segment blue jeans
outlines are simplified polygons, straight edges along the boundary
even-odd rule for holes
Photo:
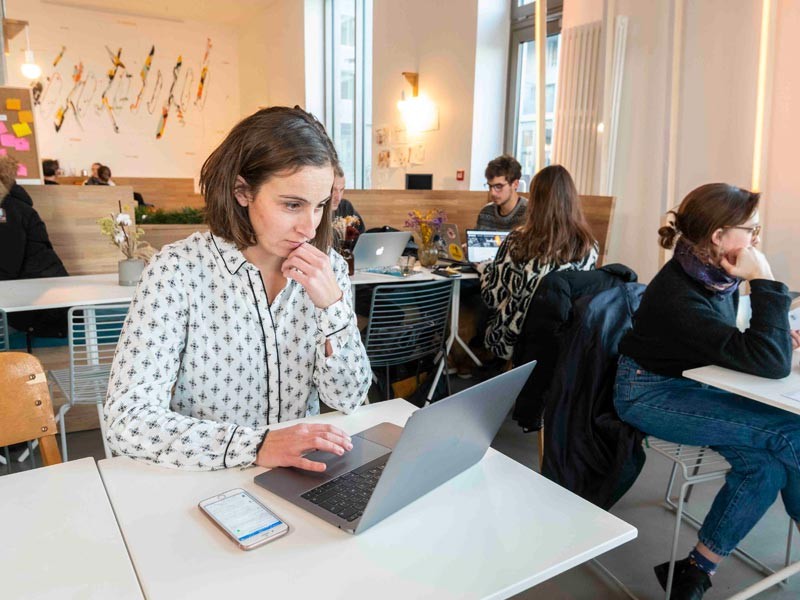
[[[614,404],[621,419],[645,433],[671,442],[700,446],[709,446],[724,456],[731,466],[724,485],[715,498],[698,535],[700,541],[713,552],[722,556],[730,554],[770,507],[780,490],[787,513],[796,521],[800,520],[800,416],[684,378],[657,375],[644,369],[629,357],[621,356],[614,389]]]

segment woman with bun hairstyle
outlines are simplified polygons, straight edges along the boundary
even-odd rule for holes
[[[676,443],[711,447],[725,457],[732,467],[698,534],[698,542],[687,558],[676,563],[671,599],[699,599],[711,585],[711,577],[719,564],[757,523],[781,492],[786,510],[796,522],[800,519],[800,416],[681,377],[685,370],[712,364],[768,378],[784,378],[791,371],[792,351],[800,346],[800,333],[790,330],[788,315],[791,300],[786,285],[776,280],[764,255],[759,250],[759,194],[725,184],[717,183],[700,186],[688,194],[667,225],[659,229],[660,245],[675,252],[648,286],[633,320],[633,327],[622,340],[614,394],[615,407],[622,420],[648,434]],[[752,318],[748,329],[742,332],[735,326],[741,282],[750,283]],[[668,562],[654,567],[661,586],[666,587]]]

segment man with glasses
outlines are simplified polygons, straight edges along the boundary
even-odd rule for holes
[[[517,191],[521,174],[521,164],[513,157],[505,153],[489,162],[485,171],[486,187],[489,191],[491,201],[479,212],[476,228],[483,230],[512,230],[524,223],[527,204],[527,200],[519,196]]]

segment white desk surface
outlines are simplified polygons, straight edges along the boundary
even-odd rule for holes
[[[0,281],[0,307],[7,312],[59,308],[82,305],[102,304],[120,302],[130,302],[136,286],[118,286],[118,273],[112,274],[87,275],[63,277]]]
[[[684,377],[722,389],[800,415],[800,402],[786,397],[782,394],[800,392],[800,352],[794,352],[792,360],[792,371],[788,377],[776,380],[759,377],[716,366],[709,366],[688,370],[683,373]]]
[[[143,596],[96,466],[92,457],[79,460],[0,477],[0,595],[4,598],[21,598],[142,599]]]
[[[401,277],[379,273],[375,273],[367,271],[357,271],[350,277],[351,283],[354,286],[366,284],[385,284],[415,282],[419,282],[444,279],[443,277],[435,275],[428,269],[420,268],[419,270],[415,270],[413,275],[406,277]],[[460,280],[475,279],[479,277],[476,273],[465,273],[460,277],[455,279],[456,281]]]
[[[120,457],[100,461],[99,467],[145,593],[150,600],[181,598],[317,598],[506,598],[635,538],[638,530],[490,448],[483,461],[358,536],[347,534],[255,485],[252,480],[264,468],[234,469],[212,472],[173,471]],[[248,552],[240,550],[196,508],[199,501],[236,486],[247,489],[287,521],[292,529],[286,537]],[[386,420],[403,425],[415,407],[400,399],[362,407],[351,417],[332,412],[312,420],[334,423],[352,434]]]

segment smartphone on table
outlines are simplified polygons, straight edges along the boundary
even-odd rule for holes
[[[201,501],[197,506],[243,550],[249,550],[279,538],[289,532],[289,526],[248,492],[240,488],[236,488]]]

